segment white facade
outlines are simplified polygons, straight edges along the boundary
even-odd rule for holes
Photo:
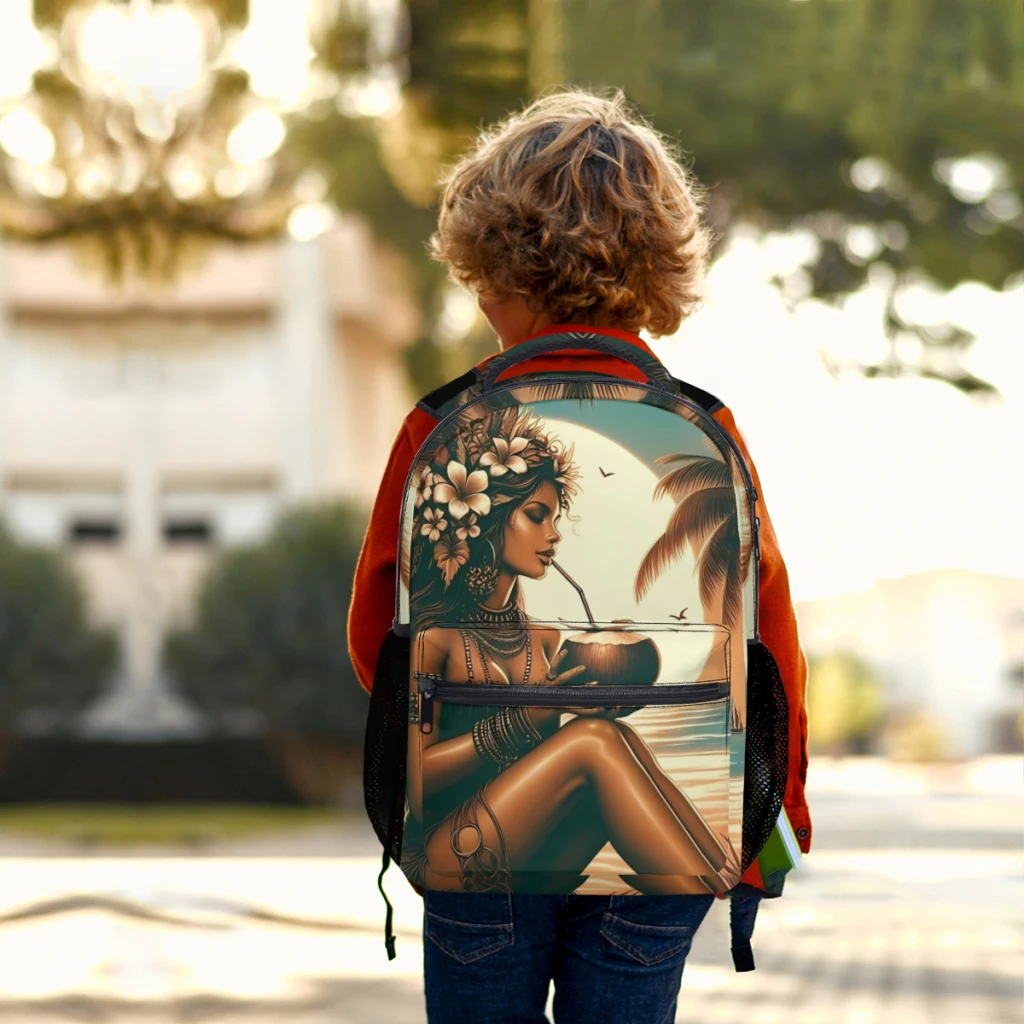
[[[861,655],[879,671],[885,687],[885,703],[890,709],[913,708],[928,711],[941,723],[954,757],[972,756],[990,751],[993,721],[998,715],[1021,709],[1022,692],[1013,675],[1024,663],[1024,580],[955,569],[945,569],[880,581],[864,592],[796,604],[801,643],[808,656],[823,655],[845,649]]]
[[[164,689],[158,655],[167,626],[186,617],[203,571],[217,548],[264,538],[286,505],[335,497],[371,502],[396,432],[414,400],[407,386],[400,352],[419,334],[419,310],[404,280],[402,262],[375,242],[361,220],[345,218],[319,240],[222,249],[170,292],[111,292],[61,250],[7,245],[0,254],[0,511],[18,539],[67,549],[83,577],[96,620],[115,625],[124,640],[125,665],[115,693],[87,717],[89,735],[169,735],[194,732],[200,723]]]

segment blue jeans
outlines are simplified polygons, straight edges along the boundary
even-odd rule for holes
[[[716,898],[711,895],[626,896],[466,893],[427,890],[424,894],[424,986],[429,1024],[544,1024],[549,982],[554,979],[554,1024],[673,1024],[684,964],[694,934]]]

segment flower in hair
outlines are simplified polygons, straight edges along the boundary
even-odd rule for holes
[[[440,538],[441,532],[445,530],[447,526],[447,520],[445,520],[443,511],[439,509],[429,508],[424,511],[424,521],[420,531],[421,535],[427,535],[431,541],[436,541]]]
[[[443,478],[432,471],[429,465],[421,468],[417,475],[415,484],[416,494],[415,502],[417,509],[426,501],[431,500],[433,487],[436,483],[441,482]]]
[[[458,527],[455,532],[457,537],[463,540],[467,540],[470,536],[474,538],[479,536],[481,532],[480,527],[476,525],[477,519],[476,513],[470,512],[464,525]]]
[[[517,454],[527,447],[529,443],[527,438],[520,436],[513,437],[510,442],[501,436],[493,438],[494,451],[488,451],[479,457],[479,465],[489,467],[490,476],[502,476],[510,470],[518,474],[524,474],[528,468],[527,463]]]
[[[449,512],[454,519],[462,519],[470,510],[484,516],[490,511],[491,501],[489,496],[482,493],[488,487],[488,475],[486,470],[478,470],[468,473],[465,464],[452,460],[447,463],[448,482],[442,481],[434,486],[433,500],[439,503],[447,503]]]

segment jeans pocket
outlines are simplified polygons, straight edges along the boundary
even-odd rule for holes
[[[689,952],[694,934],[710,908],[715,897],[693,896],[611,897],[609,908],[602,917],[601,935],[630,959],[645,966],[652,966],[678,959],[684,959]]]
[[[512,945],[514,941],[511,895],[507,893],[464,893],[427,890],[424,894],[425,907],[424,926],[425,936],[444,952],[460,963],[467,964],[477,961]]]

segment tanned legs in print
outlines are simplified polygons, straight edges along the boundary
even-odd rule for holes
[[[500,838],[490,814],[478,814],[476,821],[484,845],[496,850],[503,844],[511,871],[528,870],[535,864],[558,870],[581,873],[599,848],[609,842],[636,873],[626,877],[640,892],[694,892],[725,891],[738,881],[738,864],[732,847],[708,827],[690,801],[664,773],[641,738],[626,723],[600,718],[575,718],[483,787],[485,800],[502,831]],[[433,832],[427,846],[429,888],[447,889],[461,867],[451,847],[450,830],[443,825]],[[540,858],[546,841],[557,832],[564,835],[564,819],[570,814],[579,824],[574,837],[554,863]],[[596,807],[597,814],[580,813],[582,803]]]

